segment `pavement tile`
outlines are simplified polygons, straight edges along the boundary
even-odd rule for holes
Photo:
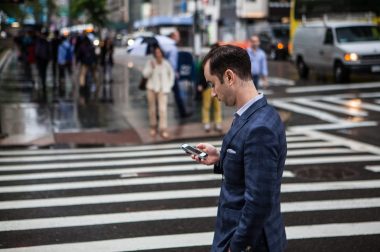
[[[7,136],[0,140],[0,146],[28,146],[32,145],[39,146],[43,146],[55,144],[55,142],[53,134],[33,135],[27,134],[29,135],[21,134],[23,135],[20,134],[16,135],[11,135]]]
[[[115,132],[98,131],[94,132],[86,132],[64,133],[58,133],[54,134],[56,144],[82,144],[91,145],[91,144],[95,145],[104,144],[114,145],[137,144],[141,144],[142,142],[140,138],[133,129],[126,129],[128,130],[123,130]]]

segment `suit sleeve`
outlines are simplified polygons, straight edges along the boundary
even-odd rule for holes
[[[245,249],[249,241],[256,241],[261,233],[274,204],[276,190],[278,181],[277,176],[277,170],[279,154],[279,149],[274,132],[270,129],[266,127],[261,127],[253,130],[249,133],[244,146],[244,163],[245,183],[246,187],[244,196],[245,202],[239,224],[231,240],[230,245],[231,251],[241,251]]]

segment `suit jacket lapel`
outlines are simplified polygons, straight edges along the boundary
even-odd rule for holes
[[[221,150],[221,163],[219,164],[223,164],[223,160],[225,156],[226,148],[237,133],[249,120],[250,116],[260,108],[267,105],[267,101],[265,97],[263,97],[250,106],[240,117],[236,119],[234,123],[223,139],[223,142]]]

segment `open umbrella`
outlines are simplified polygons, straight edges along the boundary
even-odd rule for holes
[[[157,35],[153,36],[144,36],[136,38],[133,45],[127,47],[127,53],[131,55],[138,56],[145,56],[152,53],[152,50],[153,46],[160,46],[160,47],[165,53],[171,50],[172,47],[175,46],[176,42],[172,39],[166,36],[160,35]]]
[[[140,37],[136,39],[135,40],[133,44],[133,45],[128,46],[127,49],[127,53],[131,55],[138,56],[145,56],[149,53],[147,53],[148,49],[148,43],[142,43],[143,39],[143,37]]]

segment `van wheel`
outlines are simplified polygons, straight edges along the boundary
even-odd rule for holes
[[[297,68],[300,78],[305,79],[307,79],[309,71],[308,67],[306,65],[302,59],[301,57],[297,62]]]
[[[349,81],[349,71],[344,67],[342,63],[338,62],[337,62],[334,67],[334,79],[336,83],[344,83]]]

